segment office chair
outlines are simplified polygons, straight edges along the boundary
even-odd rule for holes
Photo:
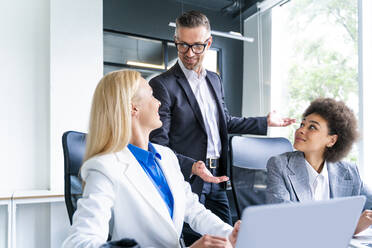
[[[79,175],[80,168],[82,164],[85,151],[86,135],[87,134],[73,131],[68,131],[63,134],[62,141],[64,156],[64,165],[65,187],[65,201],[71,225],[72,223],[72,217],[77,207],[77,201],[82,195],[82,182]]]
[[[72,224],[72,218],[75,211],[77,207],[77,202],[82,196],[83,191],[82,188],[82,181],[79,175],[80,170],[83,160],[85,152],[86,140],[86,134],[84,133],[73,131],[68,131],[63,134],[62,141],[64,156],[65,185],[65,201],[69,217],[70,224]],[[134,239],[130,239],[124,238],[120,240],[111,241],[111,236],[109,233],[107,241],[102,247],[109,248],[109,247],[114,248],[118,247],[127,248],[135,248],[139,247]]]
[[[292,151],[292,144],[285,138],[274,138],[266,137],[262,138],[252,137],[233,136],[230,140],[230,160],[231,158],[230,168],[231,184],[236,208],[239,219],[245,207],[256,205],[265,204],[266,176],[266,164],[270,157],[286,152]]]

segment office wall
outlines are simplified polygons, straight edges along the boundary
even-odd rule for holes
[[[102,1],[98,0],[79,0],[81,1],[67,0],[61,1],[55,0],[51,0],[51,7],[50,38],[50,116],[51,170],[50,187],[54,190],[63,191],[63,153],[61,139],[64,132],[68,130],[73,130],[87,132],[90,107],[92,97],[96,85],[103,74],[103,50]]]
[[[69,130],[87,131],[91,98],[96,85],[103,74],[102,19],[102,1],[98,0],[64,1],[54,0],[2,1],[0,12],[0,23],[2,23],[2,33],[0,41],[0,69],[1,73],[0,94],[0,129],[2,133],[0,141],[1,158],[0,169],[0,192],[8,192],[51,189],[63,194],[63,157],[61,139],[63,132]],[[17,205],[15,239],[17,247],[59,247],[66,236],[69,224],[64,202],[55,203],[32,203]],[[0,207],[0,248],[7,244],[7,207]]]
[[[0,128],[1,132],[0,147],[2,161],[0,165],[0,190],[5,191],[32,189],[46,189],[49,185],[49,154],[50,150],[49,141],[50,119],[49,110],[49,0],[44,0],[24,1],[3,1],[1,5],[0,16],[1,29],[0,50],[1,57],[0,62],[1,79],[0,88]]]
[[[141,35],[169,40],[173,40],[174,28],[168,26],[168,22],[173,22],[182,12],[182,7],[180,2],[163,0],[155,1],[138,0],[134,1],[124,0],[105,0],[103,4],[103,24],[104,28],[111,29]],[[241,116],[242,96],[243,54],[243,42],[236,40],[214,36],[212,46],[222,49],[222,73],[225,92],[225,99],[229,110],[231,114]],[[214,11],[184,4],[183,9],[185,11],[196,9],[206,14],[211,22],[211,29],[219,31],[240,31],[239,19],[233,19],[227,16],[223,16],[220,11]]]
[[[1,115],[0,128],[3,132],[0,141],[0,148],[3,152],[0,177],[1,185],[1,191],[7,191],[41,189],[63,189],[63,156],[61,146],[61,137],[63,132],[69,129],[86,131],[92,93],[96,84],[102,75],[102,1],[73,1],[35,0],[37,1],[10,1],[3,4],[0,18],[0,22],[7,25],[2,25],[1,54],[1,62],[0,107]]]

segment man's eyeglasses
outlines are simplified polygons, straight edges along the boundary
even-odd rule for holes
[[[178,51],[179,52],[183,53],[187,53],[190,48],[192,49],[193,53],[198,54],[200,54],[204,52],[205,48],[208,44],[210,37],[202,44],[196,43],[191,45],[183,42],[179,43],[175,42],[176,47]]]

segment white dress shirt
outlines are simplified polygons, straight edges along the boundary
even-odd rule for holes
[[[327,167],[327,163],[325,160],[324,165],[322,170],[319,174],[305,159],[307,167],[306,165],[306,167],[308,171],[309,177],[309,182],[313,200],[325,200],[330,199],[330,191],[328,173]]]
[[[207,83],[206,76],[207,72],[203,67],[200,76],[194,70],[189,70],[183,65],[182,61],[178,59],[178,62],[182,70],[186,77],[195,96],[202,114],[203,120],[206,130],[208,138],[207,153],[207,158],[219,158],[221,149],[221,143],[217,121],[218,115],[218,111],[216,102],[209,87]]]

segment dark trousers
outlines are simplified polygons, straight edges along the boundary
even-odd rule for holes
[[[219,185],[215,184],[208,183],[204,183],[203,191],[199,199],[202,204],[213,213],[217,215],[221,220],[231,225],[232,223],[230,211],[228,198],[225,190],[222,189]],[[184,223],[183,230],[183,235],[186,246],[190,246],[192,244],[201,237],[201,235],[193,231],[187,223]]]

